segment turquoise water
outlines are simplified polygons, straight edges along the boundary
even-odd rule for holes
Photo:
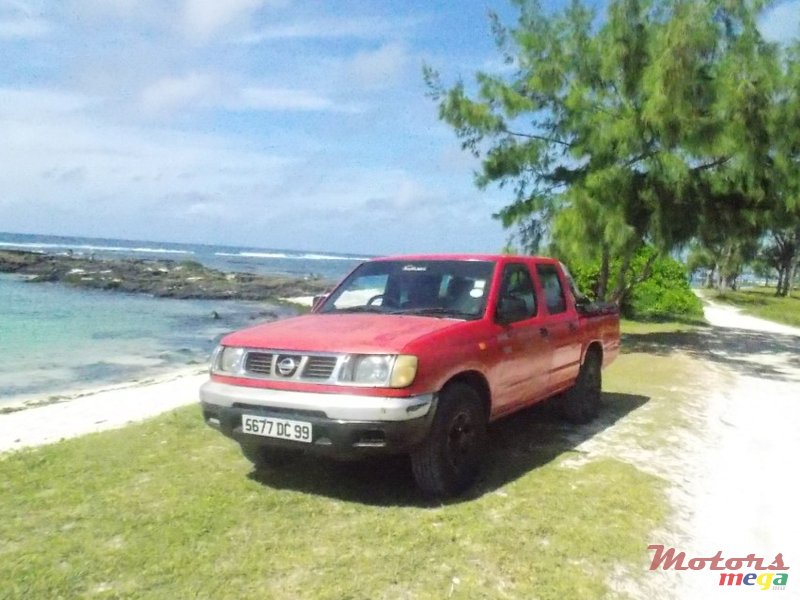
[[[79,290],[58,284],[32,283],[12,275],[0,275],[0,404],[30,398],[42,398],[79,389],[126,381],[195,365],[200,368],[221,336],[229,331],[270,318],[258,313],[268,310],[285,315],[287,310],[263,304],[195,300],[182,301],[102,291]],[[213,310],[219,315],[220,319],[212,319]]]
[[[216,342],[225,333],[268,318],[258,314],[266,310],[282,316],[293,311],[265,304],[162,299],[104,291],[81,290],[57,284],[28,283],[14,276],[0,275],[0,404],[31,398],[46,399],[50,396],[112,383],[120,383],[193,365],[204,365]],[[193,260],[221,270],[263,273],[278,273],[338,280],[367,257],[316,251],[304,251],[128,240],[4,233],[0,231],[0,248],[110,258]],[[214,310],[221,318],[217,320],[210,318]]]

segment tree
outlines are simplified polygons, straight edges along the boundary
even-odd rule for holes
[[[646,279],[656,258],[693,238],[704,221],[712,223],[714,210],[726,211],[731,220],[750,222],[766,195],[765,159],[769,144],[769,110],[776,73],[774,48],[763,42],[756,26],[756,12],[762,2],[718,0],[649,2],[644,0],[611,0],[605,20],[596,27],[593,12],[577,0],[559,14],[547,14],[536,1],[516,0],[520,16],[515,26],[507,28],[492,16],[493,33],[507,63],[515,68],[511,75],[476,74],[476,85],[468,89],[462,80],[446,89],[435,71],[427,67],[424,75],[439,106],[439,117],[454,128],[464,147],[483,160],[475,181],[480,188],[493,184],[512,187],[514,200],[497,215],[506,227],[535,225],[535,231],[547,230],[558,256],[600,262],[598,297],[619,301],[630,283],[629,275],[634,256],[647,242],[657,249],[639,274]],[[611,263],[617,258],[620,266],[612,282]]]
[[[790,294],[800,258],[800,41],[795,41],[782,64],[783,68],[775,104],[775,114],[772,125],[771,142],[773,206],[768,218],[771,244],[765,249],[772,265],[778,272],[777,296],[786,296]]]

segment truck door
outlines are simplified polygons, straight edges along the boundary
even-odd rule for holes
[[[567,302],[566,286],[559,268],[554,264],[543,263],[535,266],[545,306],[541,321],[541,326],[550,340],[552,356],[548,386],[551,391],[557,391],[569,386],[575,379],[579,370],[582,346],[582,333],[579,329],[579,319],[574,307]]]
[[[551,359],[548,338],[542,335],[540,311],[530,271],[525,263],[511,263],[505,265],[501,278],[500,288],[494,314],[494,335],[492,340],[494,363],[493,367],[496,386],[493,391],[495,402],[495,416],[512,410],[517,405],[546,396]]]

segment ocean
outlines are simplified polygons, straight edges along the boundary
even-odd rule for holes
[[[262,321],[294,314],[291,309],[266,303],[162,299],[110,291],[77,289],[61,284],[31,283],[16,275],[0,274],[0,399],[0,406],[30,400],[46,400],[76,392],[205,365],[211,351],[224,333]],[[0,233],[0,248],[103,257],[153,258],[196,261],[220,270],[321,277],[337,281],[366,257],[325,252],[302,252],[288,250],[91,238]]]

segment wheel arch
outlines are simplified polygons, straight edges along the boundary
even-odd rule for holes
[[[489,419],[491,412],[491,391],[486,377],[478,371],[472,370],[461,372],[453,376],[445,382],[441,389],[445,388],[452,383],[460,382],[470,386],[478,393],[481,399],[487,419]]]
[[[587,346],[583,354],[583,358],[580,365],[582,365],[586,362],[587,358],[591,355],[597,355],[602,367],[603,361],[603,347],[600,341],[596,340],[592,340]]]

